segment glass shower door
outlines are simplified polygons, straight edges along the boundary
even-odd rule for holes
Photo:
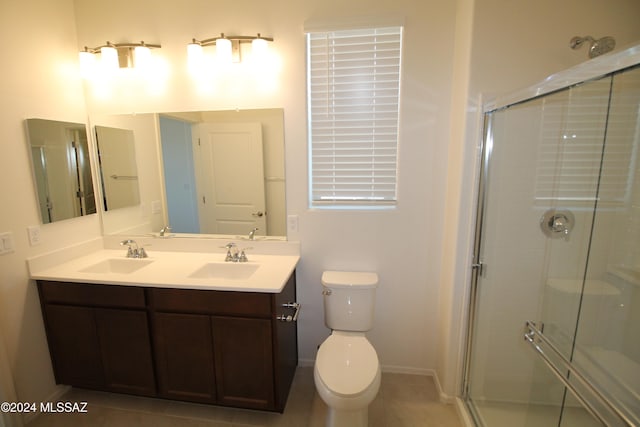
[[[571,357],[582,296],[580,291],[587,269],[598,186],[603,143],[605,139],[611,78],[603,78],[498,110],[487,115],[484,161],[476,247],[475,298],[470,355],[467,366],[465,396],[472,413],[480,426],[537,427],[558,426],[567,397],[562,384],[523,339],[523,326],[527,320],[537,320],[536,324],[565,357]]]
[[[640,67],[613,75],[606,136],[603,151],[596,209],[587,268],[581,292],[582,299],[571,361],[607,399],[615,404],[614,411],[602,408],[603,420],[610,425],[640,425],[640,134]],[[588,426],[580,421],[575,405],[566,404],[561,427]],[[597,407],[602,404],[594,400],[592,404]]]

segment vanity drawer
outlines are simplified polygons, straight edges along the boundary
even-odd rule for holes
[[[151,303],[155,311],[196,313],[222,315],[239,315],[251,317],[271,317],[271,295],[267,293],[239,292],[231,292],[206,290],[173,289],[155,288],[150,290],[151,294]]]
[[[143,288],[138,287],[111,285],[87,284],[66,282],[44,281],[38,281],[41,296],[44,303],[64,304],[100,307],[137,308],[143,309],[146,308],[146,300]]]

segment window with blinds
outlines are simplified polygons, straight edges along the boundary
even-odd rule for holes
[[[396,200],[398,134],[402,27],[391,27],[307,33],[307,74],[310,169],[310,197],[312,207],[348,207],[394,205]]]

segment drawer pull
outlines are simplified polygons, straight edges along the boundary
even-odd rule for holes
[[[291,303],[286,303],[282,304],[282,307],[286,308],[290,308],[295,310],[294,315],[278,315],[277,314],[276,319],[284,322],[296,322],[298,317],[301,306],[301,304],[296,302],[289,302]]]

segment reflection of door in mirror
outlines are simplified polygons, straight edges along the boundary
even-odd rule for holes
[[[43,224],[89,214],[96,213],[95,196],[93,186],[86,129],[84,124],[63,122],[39,119],[27,119],[28,138],[31,150],[33,172],[35,185],[38,196],[39,208]]]
[[[259,229],[256,234],[264,235],[268,234],[265,209],[265,185],[262,134],[260,123],[201,123],[196,127],[200,153],[196,156],[196,177],[202,196],[200,203],[200,216],[201,230],[206,233],[246,235],[255,228]]]
[[[255,228],[259,228],[256,235],[267,235],[265,204],[265,187],[262,132],[261,123],[204,123],[194,124],[178,119],[160,116],[160,124],[166,197],[169,221],[174,232],[185,233],[230,234],[246,235]]]
[[[42,220],[43,223],[50,223],[52,220],[52,209],[48,186],[47,171],[47,162],[45,150],[43,146],[31,147],[33,169],[36,188],[39,196],[39,207]]]
[[[95,195],[93,186],[87,137],[84,127],[82,130],[74,129],[67,131],[72,141],[72,151],[73,153],[72,160],[75,164],[75,171],[77,175],[78,189],[78,196],[80,212],[75,213],[80,215],[96,213],[97,211]]]
[[[129,130],[99,126],[95,126],[99,157],[99,162],[102,186],[103,186],[104,206],[105,211],[137,205],[140,203],[134,136],[133,131]]]

